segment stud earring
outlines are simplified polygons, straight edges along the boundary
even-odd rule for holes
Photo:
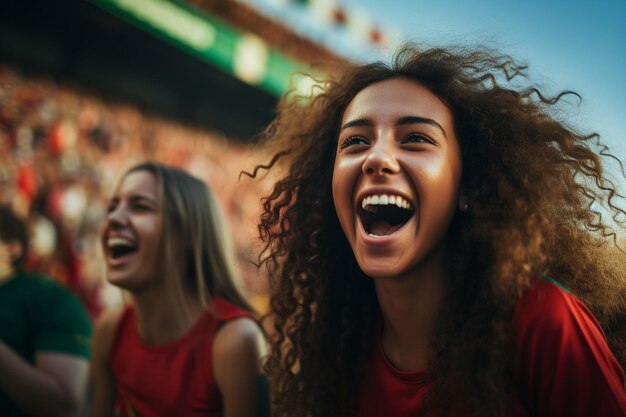
[[[459,203],[459,211],[464,212],[468,212],[469,210],[469,204],[466,197],[461,197]]]

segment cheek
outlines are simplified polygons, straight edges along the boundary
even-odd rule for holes
[[[335,211],[341,227],[346,234],[350,233],[350,226],[352,215],[351,193],[349,191],[351,187],[348,185],[349,179],[344,171],[336,163],[333,172],[332,184],[333,202],[335,206]]]
[[[342,191],[343,187],[342,181],[342,177],[338,173],[336,169],[333,173],[331,188],[332,186],[332,191],[333,201],[336,213],[342,225],[344,220],[342,214],[344,210],[341,208],[344,206],[343,199],[344,191]]]
[[[451,205],[455,205],[458,199],[458,193],[459,183],[455,176],[445,173],[438,172],[431,175],[427,174],[427,180],[423,182],[429,187],[425,191],[425,195],[429,196],[429,200],[437,205],[441,210]]]
[[[141,243],[141,247],[150,253],[156,253],[156,249],[160,244],[163,237],[162,228],[158,221],[149,217],[142,217],[137,219],[133,222],[133,226],[138,237]]]
[[[100,224],[98,231],[98,235],[102,249],[105,249],[106,244],[105,239],[105,235],[108,227],[109,221],[107,216]]]
[[[416,171],[416,175],[422,179],[416,179],[416,184],[422,184],[425,188],[437,191],[441,204],[445,204],[446,200],[456,197],[457,191],[460,185],[460,162],[453,158],[447,158],[431,158],[422,160],[418,166],[420,167],[419,171]]]
[[[338,158],[335,163],[333,172],[332,183],[332,191],[333,199],[337,215],[343,226],[345,228],[344,222],[350,218],[353,212],[352,203],[352,197],[360,169],[357,163]]]
[[[418,192],[420,196],[420,217],[421,229],[433,238],[439,239],[446,234],[458,205],[460,181],[460,175],[458,171],[447,164],[437,164],[425,167],[426,169],[420,173],[419,178],[414,177],[416,185],[418,183]]]

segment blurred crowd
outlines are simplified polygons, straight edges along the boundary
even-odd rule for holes
[[[251,171],[255,164],[266,160],[257,148],[225,137],[222,133],[195,130],[124,104],[107,102],[86,91],[59,85],[53,81],[25,75],[12,68],[0,67],[0,204],[10,204],[15,211],[28,220],[31,233],[31,249],[26,268],[50,275],[77,293],[93,318],[104,309],[121,301],[121,293],[105,283],[98,234],[99,227],[106,210],[108,197],[118,178],[128,166],[143,160],[152,160],[183,168],[205,181],[215,191],[228,216],[236,247],[238,262],[255,307],[263,311],[266,303],[266,282],[254,264],[259,248],[255,220],[260,209],[260,200],[272,182],[268,180],[252,180],[239,174],[243,170]]]

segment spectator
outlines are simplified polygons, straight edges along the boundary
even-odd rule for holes
[[[340,78],[328,81],[318,96],[282,101],[276,121],[265,131],[276,156],[270,163],[285,173],[265,202],[260,228],[267,245],[264,261],[277,266],[275,290],[271,300],[273,325],[272,350],[268,362],[274,395],[275,415],[293,417],[350,416],[534,416],[549,417],[626,416],[625,374],[626,342],[618,326],[626,323],[626,285],[625,254],[616,250],[614,229],[623,230],[626,212],[615,202],[620,191],[605,175],[603,156],[610,156],[597,136],[578,133],[553,116],[563,94],[549,98],[534,86],[519,87],[526,68],[496,52],[477,48],[419,49],[406,46],[391,64],[374,63],[348,69]],[[616,224],[594,209],[599,202]]]
[[[91,333],[91,323],[81,303],[73,293],[47,277],[26,272],[22,268],[28,247],[28,236],[26,224],[7,207],[0,207],[0,415],[4,417],[31,416],[76,416],[83,406],[88,380]]]
[[[109,282],[128,291],[132,302],[124,308],[105,313],[96,327],[94,359],[94,417],[125,416],[199,416],[252,417],[259,414],[259,375],[260,329],[254,321],[251,308],[239,292],[233,251],[217,201],[206,185],[182,170],[155,163],[147,163],[130,168],[122,178],[111,199],[102,230],[102,241]]]

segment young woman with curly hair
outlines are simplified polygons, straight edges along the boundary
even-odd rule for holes
[[[623,229],[625,211],[616,204],[616,186],[606,177],[603,163],[608,155],[596,134],[585,135],[558,119],[564,93],[550,99],[534,86],[519,88],[527,70],[508,57],[487,50],[445,49],[418,50],[408,46],[397,54],[391,66],[379,63],[349,68],[310,98],[286,97],[264,137],[276,153],[271,163],[258,169],[282,169],[282,175],[265,202],[259,229],[266,245],[261,261],[273,267],[271,354],[266,364],[272,383],[275,416],[556,416],[626,416],[623,367],[626,360],[623,326],[626,316],[626,256],[617,246],[614,231]],[[595,203],[607,208],[598,212]]]

